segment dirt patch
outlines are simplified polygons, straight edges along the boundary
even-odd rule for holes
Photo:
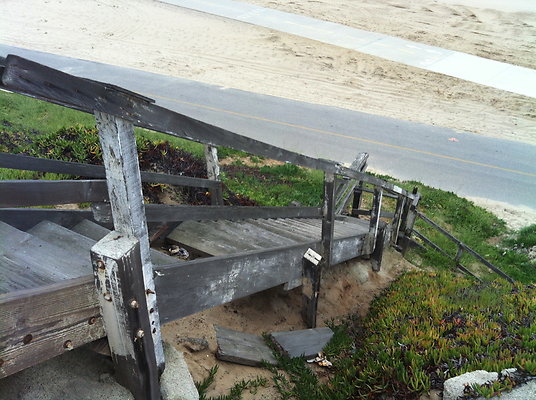
[[[211,367],[218,364],[219,368],[215,383],[208,393],[213,396],[227,393],[236,382],[242,379],[253,379],[259,376],[271,379],[271,374],[261,368],[248,367],[219,361],[215,358],[216,346],[214,324],[245,332],[259,335],[268,332],[302,329],[306,328],[301,316],[302,296],[300,288],[285,292],[280,286],[167,324],[163,328],[163,337],[184,353],[194,380],[199,381],[206,377]],[[325,326],[325,322],[332,319],[341,320],[350,314],[365,316],[373,298],[382,292],[401,271],[416,268],[393,250],[386,250],[382,269],[379,273],[372,272],[370,261],[364,260],[355,260],[334,266],[324,273],[320,298],[318,316],[319,326]],[[191,351],[184,339],[193,337],[208,340],[208,348],[197,352]],[[275,398],[274,388],[263,388],[255,394],[247,393],[245,399]]]

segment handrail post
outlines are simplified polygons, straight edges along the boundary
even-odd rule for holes
[[[95,116],[103,154],[103,160],[106,171],[107,183],[114,226],[118,235],[137,240],[139,244],[139,249],[141,260],[140,264],[135,263],[129,266],[142,280],[139,286],[133,292],[138,303],[143,302],[148,313],[151,329],[144,333],[151,337],[154,345],[154,355],[157,371],[161,373],[164,368],[164,357],[160,326],[160,321],[156,298],[152,264],[150,254],[149,239],[144,207],[141,180],[133,124],[121,118],[95,110]],[[122,280],[123,276],[119,275],[117,279]],[[127,283],[119,282],[123,286]],[[151,364],[146,367],[151,369]]]
[[[316,318],[321,281],[322,269],[331,266],[331,258],[335,219],[335,174],[326,172],[324,174],[324,198],[322,212],[321,254],[322,258],[317,266],[309,262],[305,262],[304,267],[304,277],[309,281],[304,283],[305,318],[307,326],[310,328],[316,327]]]
[[[351,215],[352,217],[359,218],[358,210],[360,209],[361,205],[363,189],[363,181],[359,181],[358,185],[354,189]]]
[[[403,255],[405,254],[409,248],[411,236],[417,213],[416,209],[418,205],[420,199],[420,195],[418,192],[418,187],[414,187],[413,191],[412,193],[414,197],[412,201],[406,201],[402,215],[401,227],[400,230],[402,234],[398,241],[400,247]]]
[[[367,236],[367,250],[366,254],[372,254],[374,250],[378,233],[380,226],[380,220],[381,210],[383,195],[383,189],[381,188],[375,187],[374,191],[374,195],[370,218],[369,228],[369,232]]]
[[[206,164],[207,174],[208,179],[216,181],[220,181],[220,170],[217,148],[218,147],[206,144],[204,147],[204,151]],[[212,189],[211,198],[211,205],[223,205],[223,190],[221,182],[220,182],[220,186]]]

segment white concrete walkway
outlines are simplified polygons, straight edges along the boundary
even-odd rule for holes
[[[472,55],[410,41],[391,36],[362,30],[342,25],[231,0],[159,0],[167,3],[272,29],[346,48],[431,71],[523,95],[536,98],[536,70],[500,62]]]

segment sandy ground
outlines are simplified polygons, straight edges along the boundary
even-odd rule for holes
[[[379,58],[246,24],[147,0],[62,1],[58,0],[4,0],[0,20],[2,43],[182,77],[209,83],[314,103],[326,104],[376,114],[536,144],[536,100],[387,61]],[[263,4],[368,29],[402,36],[411,39],[486,56],[498,54],[496,58],[523,65],[534,65],[535,27],[535,14],[515,14],[448,5],[439,5],[430,0],[394,3],[387,0],[348,2],[343,0],[287,2],[256,0]]]
[[[239,380],[254,379],[259,376],[264,377],[271,383],[271,373],[263,369],[238,365],[219,361],[215,358],[216,344],[214,324],[240,331],[260,335],[264,333],[300,329],[306,328],[301,317],[301,288],[285,291],[278,287],[166,324],[163,328],[163,337],[171,343],[177,344],[179,349],[183,351],[194,380],[199,381],[206,377],[210,368],[218,364],[219,370],[214,384],[209,391],[209,395],[219,395],[225,393]],[[403,259],[393,250],[389,250],[385,253],[381,272],[372,272],[370,261],[355,260],[332,267],[324,273],[318,313],[319,326],[325,326],[325,321],[332,319],[339,320],[351,314],[365,315],[372,299],[382,291],[401,271],[416,268],[411,264]],[[203,338],[208,341],[210,348],[194,353],[181,343],[181,338],[187,337]],[[271,385],[254,394],[246,393],[245,399],[268,399],[277,398]]]

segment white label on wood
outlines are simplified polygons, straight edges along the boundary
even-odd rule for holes
[[[305,260],[306,259],[315,265],[318,265],[320,262],[322,258],[322,256],[310,248],[309,248],[304,255]]]

